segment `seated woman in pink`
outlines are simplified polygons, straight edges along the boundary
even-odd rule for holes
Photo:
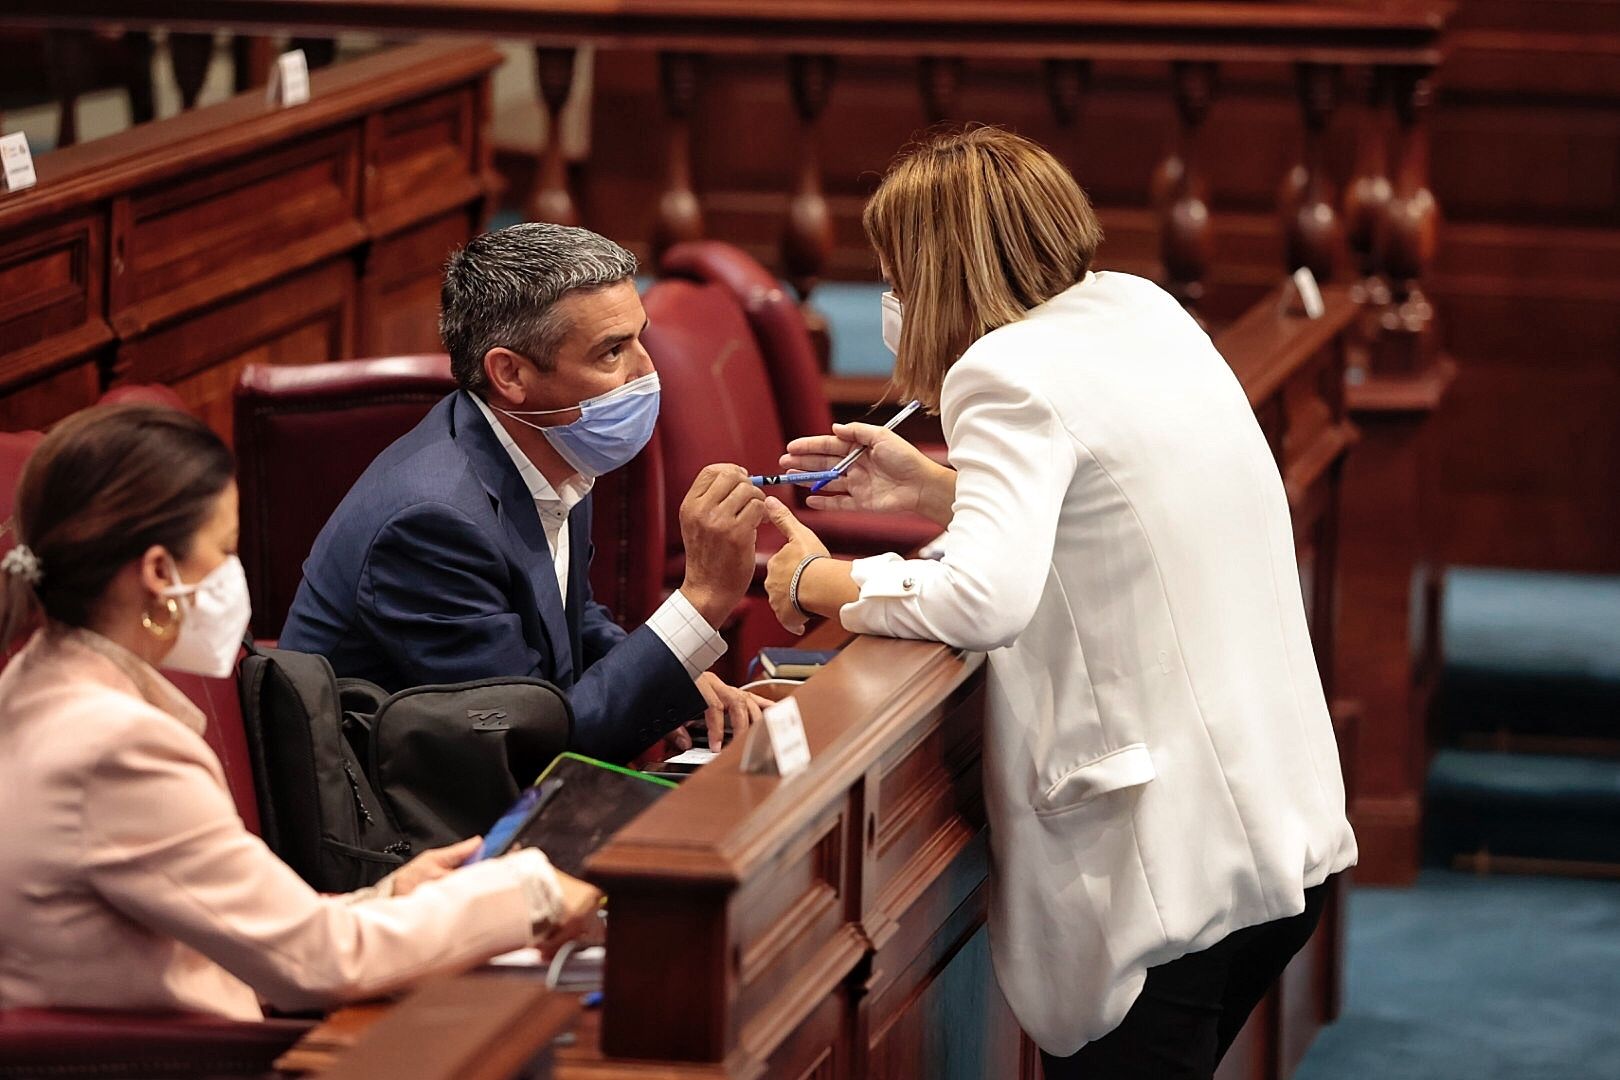
[[[220,676],[230,673],[250,614],[245,578],[236,556],[238,499],[230,453],[206,426],[176,410],[130,404],[89,409],[62,422],[37,448],[20,479],[13,523],[17,545],[0,560],[0,650],[41,613],[45,622],[0,675],[0,928],[0,1005],[199,1011],[256,1020],[263,1001],[285,1009],[321,1007],[373,995],[525,945],[595,907],[595,890],[554,870],[542,853],[531,849],[459,869],[477,840],[425,853],[364,893],[319,896],[243,826],[227,789],[220,763],[203,738],[204,717],[156,668]]]

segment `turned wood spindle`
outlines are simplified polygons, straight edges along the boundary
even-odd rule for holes
[[[931,56],[921,58],[918,69],[919,85],[927,121],[931,126],[951,119],[959,114],[958,104],[965,63],[960,58]]]
[[[541,103],[546,122],[546,142],[543,148],[528,211],[531,220],[578,226],[580,219],[575,202],[569,191],[562,127],[562,114],[571,94],[574,79],[575,51],[570,48],[538,47],[536,51],[537,74]]]
[[[1045,82],[1049,105],[1058,124],[1065,132],[1071,163],[1080,161],[1077,144],[1081,113],[1091,83],[1092,65],[1087,60],[1048,59],[1044,66]],[[1080,169],[1071,167],[1071,171],[1079,177]]]
[[[1389,82],[1383,70],[1367,68],[1357,72],[1358,90],[1361,100],[1358,116],[1355,161],[1352,178],[1345,188],[1343,206],[1347,245],[1355,264],[1352,296],[1359,303],[1372,307],[1381,306],[1389,301],[1388,290],[1380,274],[1375,237],[1392,192],[1388,168],[1387,94]]]
[[[1429,186],[1429,143],[1426,115],[1433,101],[1432,68],[1412,66],[1392,70],[1393,103],[1399,134],[1399,156],[1392,193],[1379,220],[1375,236],[1376,257],[1389,282],[1391,300],[1380,316],[1380,334],[1374,361],[1375,370],[1410,374],[1425,369],[1434,352],[1433,310],[1420,285],[1436,253],[1440,214],[1437,202]]]
[[[823,193],[818,145],[819,121],[829,99],[834,70],[833,58],[823,55],[792,55],[789,61],[790,90],[799,126],[800,167],[782,239],[782,252],[788,279],[797,292],[823,367],[828,366],[829,346],[825,319],[810,306],[809,298],[834,247],[833,219]]]
[[[1160,244],[1166,288],[1191,310],[1205,295],[1204,279],[1213,260],[1213,231],[1207,200],[1207,184],[1198,166],[1198,137],[1211,105],[1216,83],[1217,64],[1205,61],[1177,61],[1173,66],[1173,81],[1178,123],[1173,149],[1155,171],[1151,187],[1152,200],[1162,216]]]
[[[195,107],[204,85],[213,56],[215,43],[212,33],[184,33],[171,31],[168,36],[168,47],[171,69],[181,97],[183,109],[189,110]]]
[[[1332,187],[1325,164],[1325,132],[1339,103],[1341,76],[1338,66],[1306,63],[1297,66],[1297,84],[1304,128],[1302,161],[1286,174],[1278,199],[1286,240],[1287,268],[1292,271],[1302,266],[1309,268],[1319,281],[1331,281],[1343,241],[1343,230],[1334,206]]]
[[[700,201],[693,188],[691,118],[696,106],[699,88],[699,58],[695,53],[660,53],[659,59],[662,93],[668,128],[666,186],[659,200],[653,234],[654,262],[670,247],[677,243],[701,238],[704,234],[704,220]]]
[[[57,148],[72,146],[78,142],[77,106],[80,95],[89,91],[94,76],[92,56],[92,32],[85,30],[48,30],[45,36],[45,51],[51,95],[58,101],[58,127],[56,143]]]

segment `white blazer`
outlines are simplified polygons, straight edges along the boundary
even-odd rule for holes
[[[853,564],[861,598],[841,609],[844,626],[859,632],[928,639],[989,653],[989,704],[983,768],[993,856],[990,932],[997,979],[1022,1026],[1046,1052],[1065,1056],[1116,1027],[1141,991],[1146,969],[1214,944],[1236,930],[1302,912],[1304,890],[1356,862],[1336,746],[1307,628],[1283,483],[1242,387],[1207,336],[1170,296],[1145,279],[1099,271],[971,347],[944,379],[941,406],[944,431],[958,476],[954,513],[939,562],[882,555]]]

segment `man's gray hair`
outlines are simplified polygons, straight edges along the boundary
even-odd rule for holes
[[[572,291],[605,287],[633,277],[638,265],[634,256],[620,245],[587,229],[545,223],[524,223],[478,235],[450,257],[445,269],[441,295],[440,334],[459,386],[483,397],[488,386],[483,361],[488,350],[503,346],[532,360],[545,372],[554,366],[553,352],[570,327],[554,308],[557,301]]]

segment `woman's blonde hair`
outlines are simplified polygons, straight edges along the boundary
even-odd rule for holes
[[[899,156],[866,206],[862,224],[886,271],[904,313],[894,375],[898,392],[936,408],[946,372],[974,341],[996,328],[1020,320],[1031,309],[1076,284],[1087,272],[1102,238],[1101,227],[1087,197],[1067,169],[1039,144],[996,127],[980,126],[930,137]]]

